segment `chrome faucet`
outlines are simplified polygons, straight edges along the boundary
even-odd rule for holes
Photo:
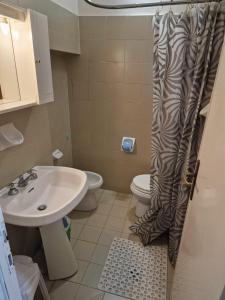
[[[24,180],[24,175],[22,175],[19,177],[18,186],[19,187],[23,187],[27,186],[29,181],[32,180],[34,180],[38,178],[38,175],[36,174],[34,169],[30,169],[27,173],[29,174]]]
[[[28,172],[29,176],[28,176],[27,180],[34,180],[38,178],[38,176],[35,169],[30,169]]]
[[[21,175],[19,176],[18,187],[23,187],[27,186],[28,182],[27,179],[24,179],[23,175]]]
[[[29,174],[25,179],[24,176],[25,175],[20,175],[19,178],[17,185],[17,186],[16,188],[15,184],[17,183],[13,182],[8,185],[9,188],[8,193],[9,196],[17,195],[19,193],[19,189],[17,188],[17,187],[21,187],[26,187],[27,186],[29,181],[32,180],[34,180],[38,178],[38,176],[35,169],[30,169],[30,170],[26,172]]]
[[[20,192],[19,191],[15,186],[15,183],[12,183],[8,185],[9,189],[8,194],[10,196],[16,195]]]

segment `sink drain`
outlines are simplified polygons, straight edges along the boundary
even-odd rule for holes
[[[46,209],[48,207],[45,205],[40,205],[40,207],[39,205],[37,209],[40,211],[42,211]]]

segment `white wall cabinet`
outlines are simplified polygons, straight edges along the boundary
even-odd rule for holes
[[[37,84],[38,94],[37,102],[40,104],[51,102],[54,100],[53,97],[52,71],[51,64],[50,53],[48,28],[48,24],[47,17],[39,13],[31,11],[31,23],[33,43],[34,57],[35,64],[36,70],[36,80]]]
[[[17,77],[18,83],[19,95],[20,95],[19,99],[5,99],[4,92],[0,100],[0,114],[3,113],[27,107],[46,103],[54,101],[52,78],[52,73],[50,55],[47,17],[41,14],[31,10],[27,10],[25,14],[25,20],[23,21],[15,19],[3,19],[8,21],[9,31],[6,33],[11,35],[14,59],[15,63],[15,69],[14,71]],[[8,82],[10,82],[10,78],[8,78]],[[1,57],[0,59],[0,66],[1,64]],[[9,89],[11,88],[9,84]]]

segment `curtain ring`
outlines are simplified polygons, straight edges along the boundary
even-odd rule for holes
[[[163,8],[163,3],[162,5],[163,1],[164,0],[161,0],[160,3],[161,3],[161,7],[157,7],[156,13],[160,14],[160,12],[161,12]]]
[[[169,11],[171,12],[171,3],[174,1],[172,0],[170,2],[170,7]]]
[[[161,0],[161,10],[160,11],[164,10],[163,9],[163,0]]]
[[[189,0],[187,3],[187,11],[189,14],[192,8],[192,0]]]

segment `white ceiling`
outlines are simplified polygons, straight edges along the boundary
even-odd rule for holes
[[[96,8],[89,5],[84,2],[84,0],[50,0],[72,12],[78,15],[85,16],[96,16],[119,15],[154,15],[156,11],[156,8],[139,8],[135,9],[115,10],[108,10]],[[164,0],[91,0],[97,2],[95,3],[110,4],[121,4],[147,2],[157,2],[166,1]],[[173,6],[173,11],[178,12],[180,12],[184,10],[185,6]],[[162,13],[168,11],[169,7],[167,5],[162,11],[160,7],[160,12]]]
[[[76,14],[78,14],[78,0],[52,0],[50,1],[54,2],[59,5]]]
[[[84,16],[91,16],[95,15],[97,16],[118,15],[154,15],[157,9],[156,7],[150,8],[137,8],[133,9],[113,10],[109,10],[96,8],[89,5],[84,2],[84,0],[78,0],[78,3],[79,15]],[[91,0],[97,2],[95,3],[108,4],[122,4],[137,3],[152,2],[156,2],[167,1],[165,0]],[[186,7],[182,5],[178,6],[173,6],[173,11],[177,13],[183,11]],[[168,6],[162,9],[160,6],[160,12],[163,13],[168,11],[170,7]]]

